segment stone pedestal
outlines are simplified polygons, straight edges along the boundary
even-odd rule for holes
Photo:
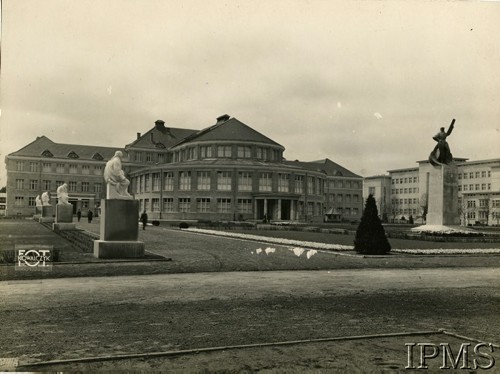
[[[56,207],[56,217],[55,222],[58,223],[72,223],[73,221],[73,206],[71,205],[61,204],[57,204]]]
[[[49,205],[48,205],[40,207],[42,208],[41,211],[42,211],[41,216],[39,219],[39,222],[42,223],[53,223],[54,221],[54,216],[53,218],[54,212],[53,206]]]
[[[426,167],[427,176],[428,210],[426,221],[426,225],[460,225],[460,221],[458,201],[458,175],[457,166],[453,164],[447,165],[433,166],[429,163]]]
[[[135,200],[106,199],[101,201],[100,230],[100,240],[94,240],[94,256],[100,258],[136,258],[144,256],[144,243],[138,241],[139,217],[139,202]]]

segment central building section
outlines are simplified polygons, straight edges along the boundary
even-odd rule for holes
[[[283,157],[284,147],[236,119],[225,115],[218,118],[216,124],[200,131],[169,128],[161,121],[157,121],[154,128],[126,147],[132,166],[136,163],[142,165],[132,168],[131,175],[133,196],[141,202],[141,212],[146,209],[153,219],[240,220],[311,220],[324,215],[324,198],[327,173],[316,165],[305,169],[303,163],[285,161]],[[152,163],[145,168],[144,161]]]

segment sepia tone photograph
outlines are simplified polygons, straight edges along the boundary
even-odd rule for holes
[[[492,0],[269,0],[147,0],[0,0],[0,372],[83,372],[274,373],[500,371],[500,47],[500,1]]]

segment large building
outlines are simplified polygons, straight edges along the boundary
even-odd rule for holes
[[[288,161],[283,158],[284,147],[236,119],[224,114],[214,125],[201,130],[193,130],[169,127],[161,120],[156,121],[154,127],[145,134],[138,133],[134,141],[122,148],[128,159],[123,168],[131,182],[130,191],[139,202],[141,210],[147,210],[150,219],[263,220],[321,221],[335,212],[338,220],[359,220],[362,210],[362,178],[328,159],[310,162]],[[33,215],[36,196],[50,190],[54,199],[56,187],[65,182],[69,184],[70,202],[85,214],[88,209],[96,209],[104,195],[103,169],[106,161],[112,157],[117,148],[61,144],[40,136],[34,142],[7,156],[7,215]]]
[[[500,159],[472,161],[462,158],[454,158],[458,168],[458,205],[462,225],[478,224],[485,225],[500,225]],[[385,209],[388,214],[388,219],[395,222],[408,221],[411,217],[417,222],[422,223],[427,201],[424,168],[428,164],[427,160],[418,162],[418,167],[389,170],[389,176],[377,176],[365,178],[364,198],[371,192],[378,196],[385,196],[385,200],[389,203]],[[386,187],[388,179],[390,183],[390,189],[386,188],[384,193],[380,189],[384,183]]]

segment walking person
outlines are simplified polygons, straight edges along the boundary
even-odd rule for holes
[[[80,209],[78,209],[77,214],[77,218],[79,223],[82,215],[82,214]]]
[[[147,223],[148,219],[148,216],[145,209],[144,211],[141,215],[140,220],[143,224],[143,230],[147,229],[146,228]]]
[[[93,212],[90,210],[89,209],[87,217],[88,219],[88,223],[91,223],[92,221],[93,216]]]

